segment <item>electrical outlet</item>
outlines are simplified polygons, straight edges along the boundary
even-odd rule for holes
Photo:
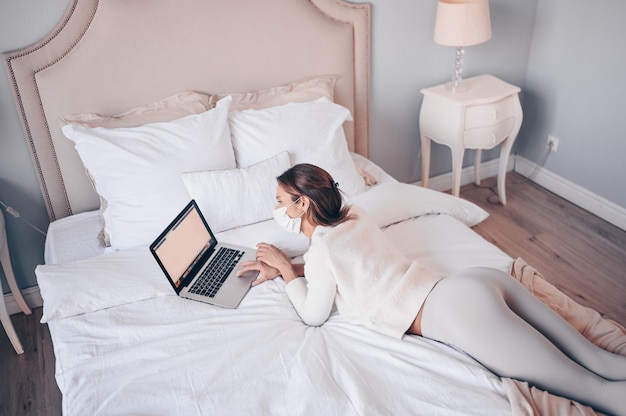
[[[554,136],[550,135],[549,135],[547,140],[547,144],[548,150],[549,148],[551,152],[557,152],[559,143],[559,139]]]

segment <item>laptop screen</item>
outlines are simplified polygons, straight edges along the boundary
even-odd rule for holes
[[[204,253],[217,243],[206,225],[193,200],[177,217],[152,245],[151,250],[170,279],[173,286],[179,292],[185,279],[193,269]]]

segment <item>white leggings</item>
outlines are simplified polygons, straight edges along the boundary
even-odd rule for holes
[[[424,303],[421,324],[423,336],[455,346],[463,350],[499,376],[522,380],[554,394],[572,399],[595,408],[599,411],[615,415],[626,415],[626,357],[610,353],[592,344],[556,313],[538,299],[516,280],[504,272],[489,268],[471,268],[444,278],[433,289]]]

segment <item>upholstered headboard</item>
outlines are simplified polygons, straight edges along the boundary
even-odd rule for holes
[[[319,75],[336,75],[338,79],[335,90],[335,101],[351,110],[355,122],[344,125],[350,149],[365,156],[369,150],[368,114],[370,51],[370,7],[366,4],[353,4],[338,0],[73,0],[56,28],[42,40],[21,50],[5,53],[3,57],[11,82],[17,107],[39,176],[42,191],[51,220],[98,208],[99,200],[90,184],[71,142],[62,135],[58,122],[60,116],[87,112],[114,114],[184,91],[208,93],[249,92]]]

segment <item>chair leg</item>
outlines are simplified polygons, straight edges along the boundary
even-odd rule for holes
[[[14,273],[12,267],[8,246],[5,242],[0,249],[0,264],[4,271],[7,282],[16,302],[20,308],[26,315],[30,315],[32,312],[25,300],[17,284]]]
[[[4,300],[4,296],[0,293],[0,320],[17,354],[23,354],[24,352],[23,348],[10,318],[8,314]]]
[[[22,296],[16,282],[11,263],[8,247],[6,240],[6,235],[4,232],[4,218],[0,217],[0,231],[2,231],[2,235],[0,235],[0,266],[3,270],[12,292],[21,309],[27,314],[32,313]],[[0,291],[0,320],[5,331],[15,350],[19,354],[25,353],[7,311],[2,289]],[[0,216],[3,215],[0,211]]]

